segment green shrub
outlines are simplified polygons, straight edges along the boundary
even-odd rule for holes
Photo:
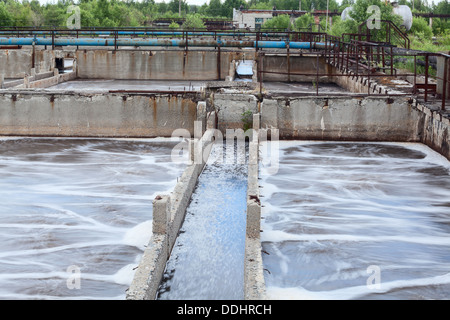
[[[411,30],[410,28],[409,33],[415,35],[424,40],[427,39],[431,39],[433,35],[432,29],[429,27],[427,22],[424,18],[420,17],[414,17],[413,20]]]
[[[173,20],[169,26],[169,29],[173,30],[181,28],[180,27],[180,25],[174,21]]]
[[[281,29],[283,30],[292,29],[292,26],[290,21],[290,17],[287,15],[279,15],[267,21],[262,25],[263,30],[264,29]]]

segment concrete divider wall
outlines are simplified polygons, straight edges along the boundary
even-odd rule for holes
[[[76,53],[77,69],[78,78],[91,79],[135,79],[158,80],[200,80],[200,81],[224,79],[229,75],[229,68],[232,61],[243,58],[243,52],[233,52],[221,51],[219,63],[218,52],[213,50],[195,51],[153,51],[149,50],[141,51],[134,51],[120,50],[116,51],[106,50],[78,50]]]
[[[153,203],[153,228],[151,237],[148,245],[144,252],[140,263],[137,269],[131,285],[127,291],[126,299],[131,300],[152,300],[156,299],[157,291],[163,276],[166,264],[185,216],[187,207],[199,176],[208,158],[211,144],[213,143],[214,129],[208,129],[204,134],[200,140],[195,141],[191,140],[190,143],[191,164],[187,166],[177,183],[173,191],[169,196],[165,195],[156,197]],[[201,155],[206,155],[199,157],[195,156],[196,152]]]
[[[213,97],[213,103],[218,117],[218,121],[217,125],[219,130],[226,134],[226,129],[232,129],[243,128],[243,113],[250,110],[253,114],[258,112],[258,100],[254,95],[250,94],[221,93],[215,93]]]
[[[4,75],[5,78],[21,78],[31,74],[31,68],[33,68],[33,58],[34,60],[34,67],[37,73],[39,73],[53,70],[55,63],[55,52],[51,50],[35,50],[33,55],[33,49],[6,49],[0,50],[0,73]]]
[[[317,98],[313,97],[301,97],[287,100],[283,98],[275,99],[264,99],[261,105],[261,128],[279,128],[281,139],[303,139],[336,140],[399,141],[420,141],[419,132],[419,114],[405,98],[392,98],[368,97],[364,98],[332,97]]]
[[[263,73],[262,77],[264,81],[297,81],[301,82],[308,81],[306,82],[316,81],[316,74],[328,74],[331,72],[330,65],[326,63],[323,57],[309,56],[305,55],[300,56],[291,54],[288,59],[287,54],[267,54],[262,57],[261,71],[279,72],[283,74],[271,73]],[[330,82],[331,80],[327,77],[319,77],[319,82]],[[288,75],[288,73],[293,73],[312,74],[310,75]]]
[[[19,91],[9,91],[0,95],[0,135],[37,136],[75,136],[104,137],[150,137],[161,136],[170,137],[175,129],[185,128],[193,135],[194,122],[197,118],[197,97],[188,94],[172,95],[163,94],[159,95],[121,94],[72,94],[53,92],[41,92],[34,90],[23,89]]]
[[[419,124],[419,134],[421,139],[420,141],[450,160],[450,119],[445,117],[438,111],[430,109],[414,100],[413,104],[414,104],[420,115]]]

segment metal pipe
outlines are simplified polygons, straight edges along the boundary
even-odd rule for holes
[[[176,31],[109,31],[67,30],[51,30],[47,31],[43,30],[21,30],[19,31],[14,31],[17,36],[21,35],[48,35],[53,32],[57,35],[65,35],[78,33],[80,35],[93,35],[112,36],[116,33],[121,36],[125,35],[158,36],[181,36],[186,33],[190,36],[221,36],[238,37],[253,36],[256,34],[253,32],[208,32]],[[267,37],[277,37],[286,36],[290,32],[264,32],[260,35]],[[13,33],[10,31],[0,30],[0,34],[7,35]]]
[[[32,45],[33,41],[37,45],[68,46],[158,46],[185,47],[188,43],[190,47],[216,47],[220,45],[222,47],[246,47],[271,48],[278,48],[283,49],[289,47],[293,49],[320,49],[325,48],[325,43],[315,42],[300,42],[278,41],[258,41],[220,40],[200,40],[194,39],[190,40],[182,39],[154,39],[124,38],[111,39],[103,38],[64,38],[22,37],[16,38],[0,37],[0,45]]]

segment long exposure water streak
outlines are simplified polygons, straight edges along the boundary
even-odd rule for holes
[[[261,239],[264,251],[263,258],[266,282],[269,298],[281,299],[450,299],[450,163],[446,159],[422,144],[404,143],[364,143],[280,141],[280,168],[276,175],[268,175],[263,158],[261,167],[263,216]]]

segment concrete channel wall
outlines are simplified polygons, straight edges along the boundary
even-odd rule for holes
[[[76,52],[77,70],[77,74],[79,78],[90,79],[134,79],[157,80],[199,80],[203,81],[212,80],[224,80],[229,74],[230,63],[234,60],[238,60],[244,57],[245,52],[230,52],[223,50],[219,53],[213,50],[193,51],[184,51],[180,50],[176,51],[159,51],[143,50],[139,51],[123,50],[116,51],[110,50],[79,50]]]
[[[127,291],[126,300],[155,300],[157,296],[157,292],[165,270],[166,263],[168,260],[186,213],[186,210],[200,174],[207,161],[215,133],[215,129],[209,128],[200,139],[190,141],[191,164],[187,166],[177,183],[173,191],[170,195],[157,196],[153,203],[153,228],[151,237],[148,245],[144,252],[134,277],[131,285]]]
[[[21,90],[9,90],[0,95],[0,135],[33,136],[104,137],[154,137],[159,136],[170,137],[175,129],[188,129],[193,135],[194,122],[197,118],[197,96],[190,94],[138,94],[128,93],[118,94],[98,93],[88,94],[68,93],[23,89]]]
[[[260,114],[258,113],[253,115],[253,135],[249,147],[248,174],[247,199],[247,210],[246,231],[244,273],[244,299],[249,300],[261,300],[266,299],[265,281],[263,271],[263,265],[261,253],[262,249],[260,240],[261,220],[261,202],[259,196],[259,143],[260,121]]]

